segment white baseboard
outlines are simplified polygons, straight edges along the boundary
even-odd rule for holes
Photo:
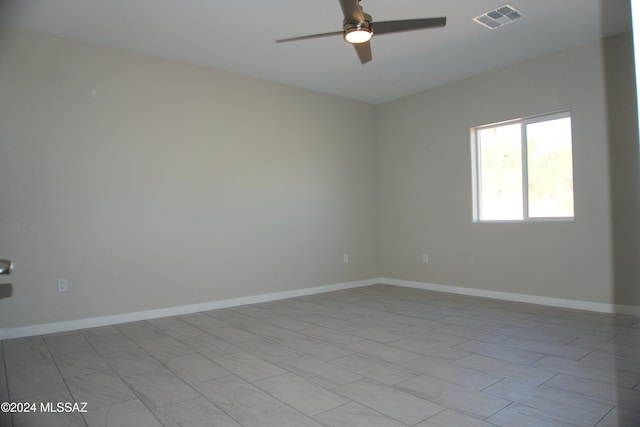
[[[284,299],[367,286],[380,283],[380,279],[363,280],[329,285],[270,293],[252,296],[243,297],[179,306],[128,313],[66,321],[20,327],[0,329],[0,340],[5,339],[64,332],[81,329],[138,321],[171,316],[190,314],[205,311]]]
[[[519,302],[564,308],[583,310],[605,313],[610,313],[640,316],[640,307],[636,306],[632,306],[593,302],[578,300],[563,299],[524,294],[469,288],[446,285],[418,282],[387,278],[380,278],[380,283],[397,286],[406,287],[464,295],[490,298],[509,301]]]
[[[555,298],[523,294],[478,289],[386,278],[370,279],[336,284],[249,296],[166,308],[59,322],[12,328],[0,328],[0,340],[69,331],[172,316],[189,314],[211,310],[272,301],[373,285],[378,284],[383,284],[457,294],[490,298],[502,300],[606,313],[626,314],[640,316],[640,307]]]

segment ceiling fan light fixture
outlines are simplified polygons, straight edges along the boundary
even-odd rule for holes
[[[350,26],[345,26],[344,33],[344,39],[348,42],[354,44],[364,43],[368,41],[372,38],[373,32],[368,24],[369,23],[359,23],[358,25]]]

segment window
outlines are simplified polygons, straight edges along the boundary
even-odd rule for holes
[[[472,145],[474,200],[474,221],[524,221],[570,219],[574,218],[571,117],[569,112],[546,115],[483,126],[472,129]]]

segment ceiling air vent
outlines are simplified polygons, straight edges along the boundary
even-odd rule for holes
[[[472,19],[476,22],[492,30],[511,23],[523,17],[525,15],[510,5],[507,4],[501,7],[483,14]]]

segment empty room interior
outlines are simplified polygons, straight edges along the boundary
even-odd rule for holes
[[[0,426],[417,426],[421,427],[570,426],[640,426],[640,164],[632,4],[626,0],[398,1],[376,0],[201,2],[26,0],[0,2],[0,270]],[[562,204],[537,188],[537,173],[563,181]],[[514,129],[517,152],[511,157],[501,136]],[[365,33],[372,40],[348,46],[349,33]],[[568,132],[537,132],[547,124],[565,124]],[[517,178],[492,172],[502,165],[517,171]],[[563,134],[566,150],[556,149]]]

